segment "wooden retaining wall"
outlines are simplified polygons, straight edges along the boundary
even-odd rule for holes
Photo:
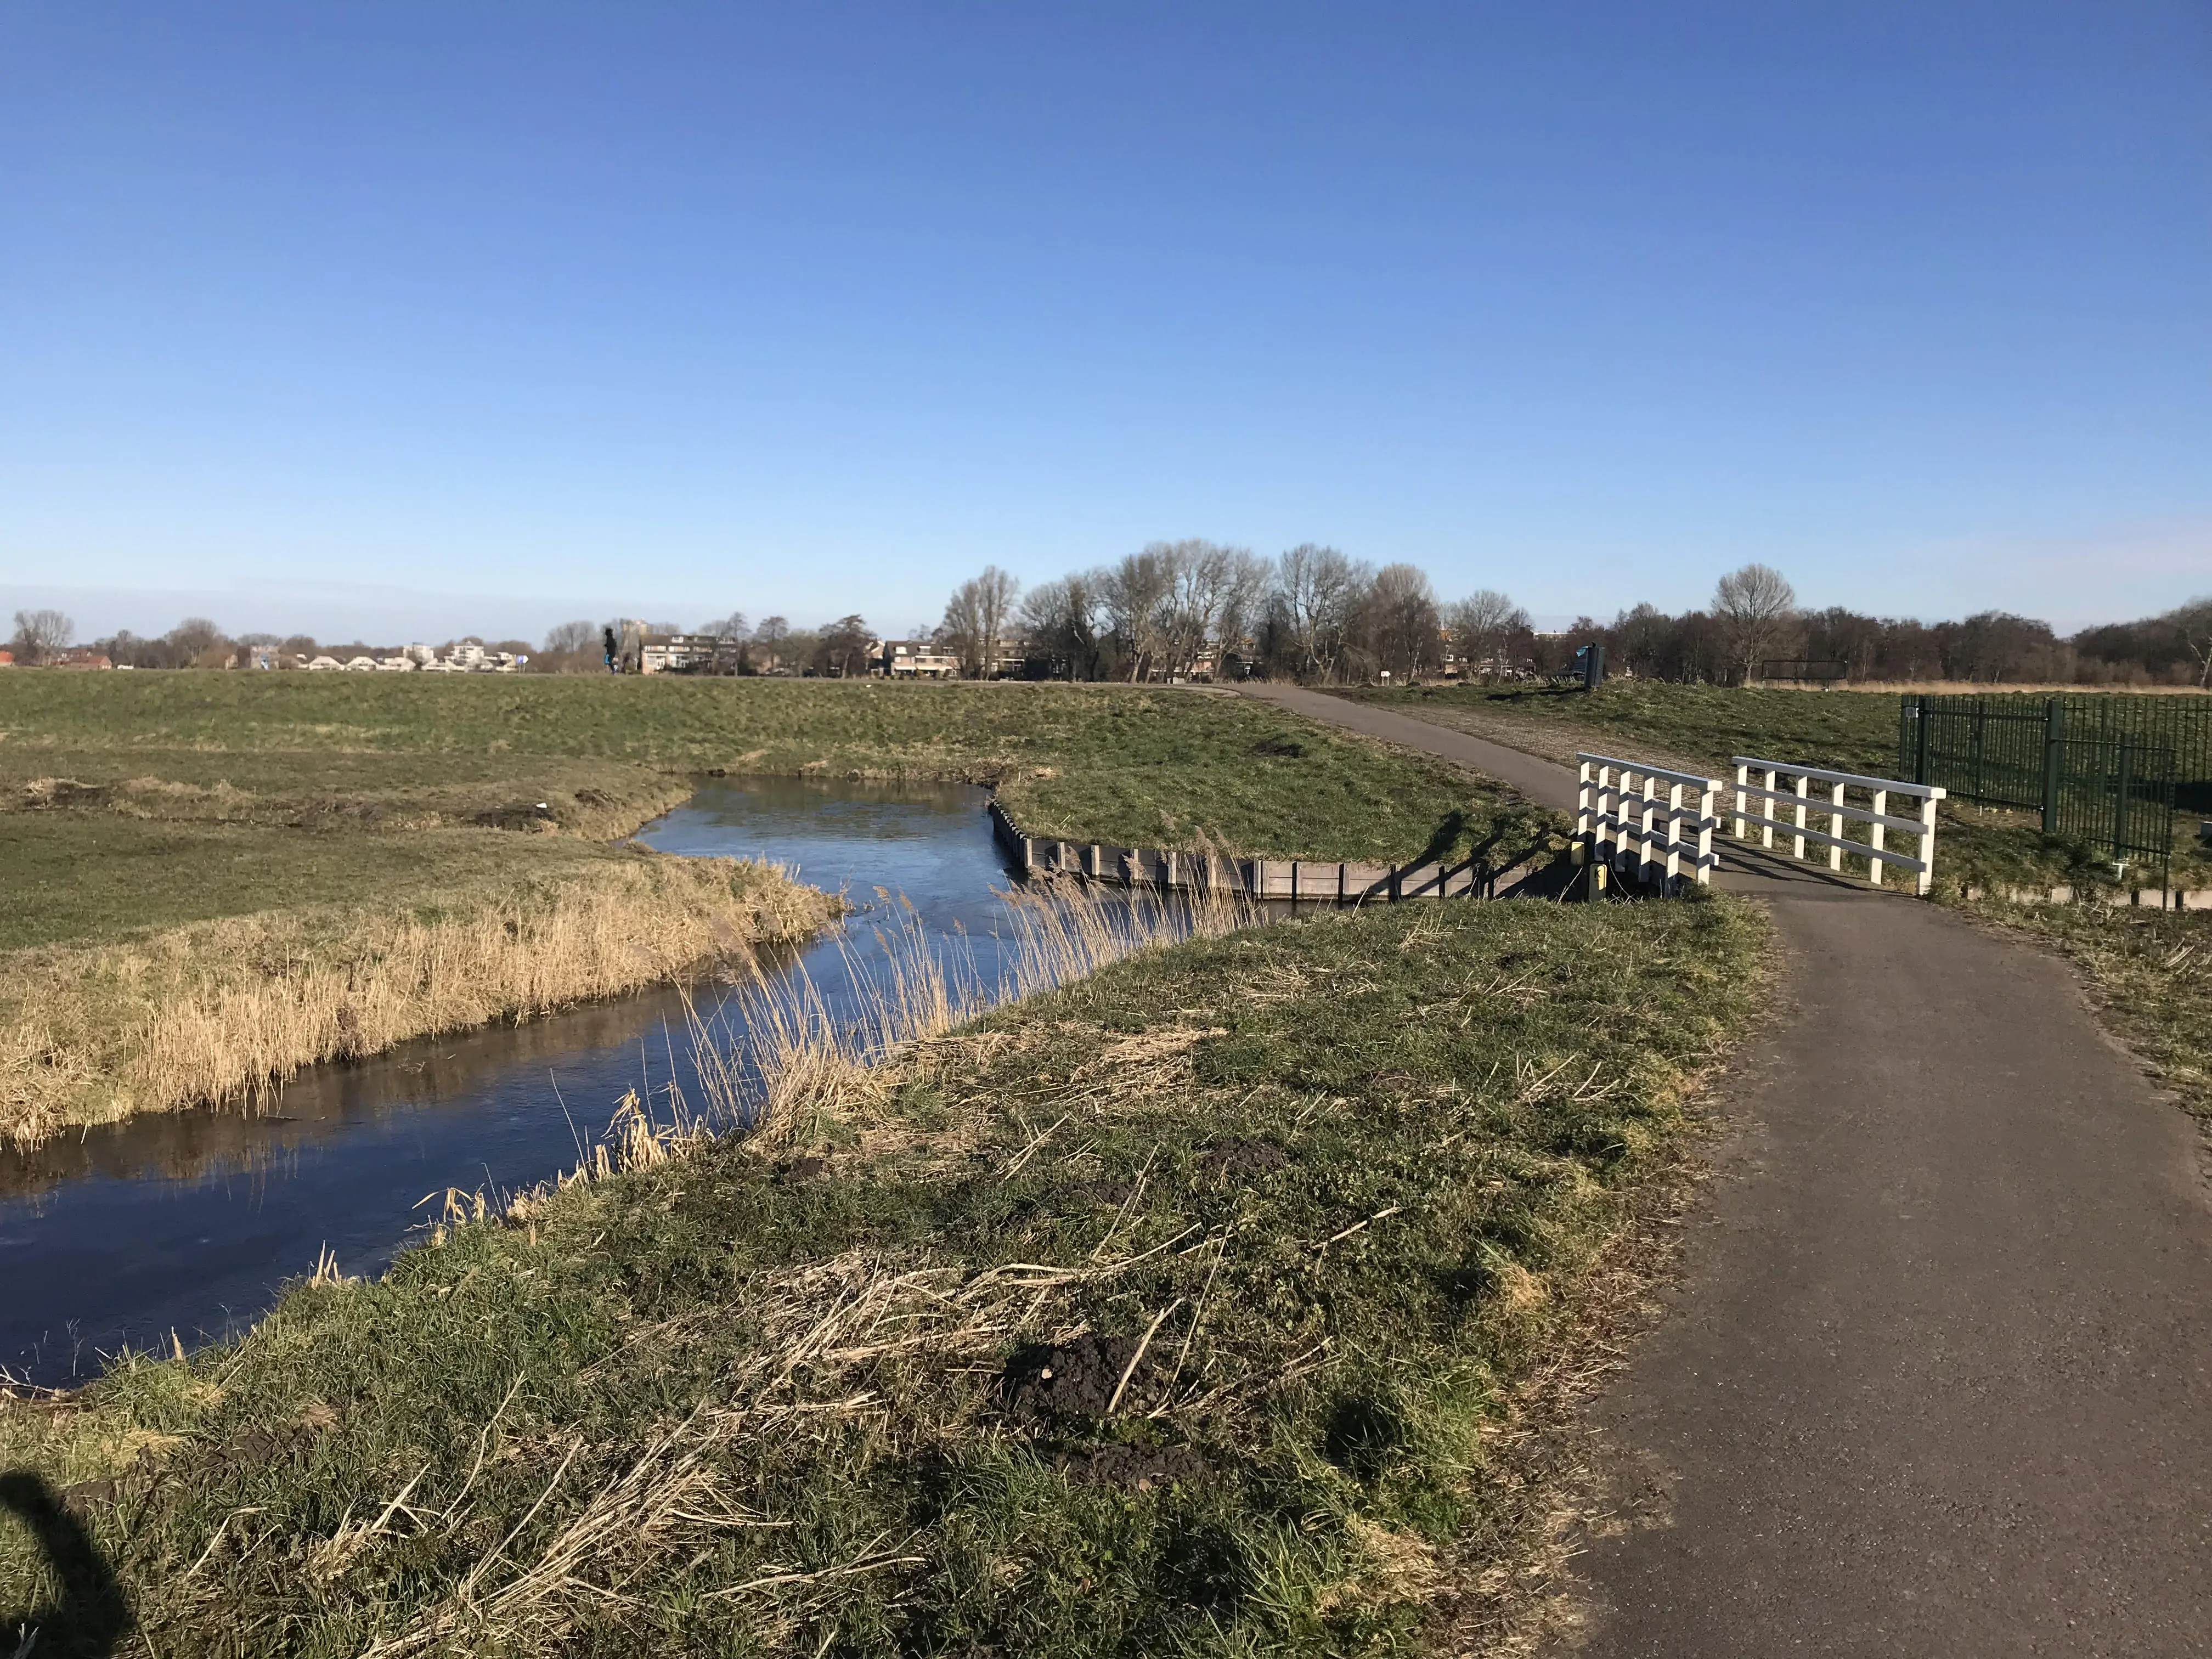
[[[995,837],[1014,867],[1026,875],[1060,873],[1133,887],[1233,893],[1256,898],[1340,903],[1388,902],[1449,897],[1497,898],[1531,894],[1555,884],[1559,860],[1532,860],[1500,870],[1489,870],[1473,859],[1449,866],[1435,861],[1413,865],[1232,858],[1218,854],[1081,842],[1027,835],[994,798],[988,807]]]

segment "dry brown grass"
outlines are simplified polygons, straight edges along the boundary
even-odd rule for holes
[[[243,1099],[320,1060],[370,1054],[409,1038],[533,1017],[568,1005],[684,978],[723,958],[743,958],[756,945],[803,935],[826,920],[829,901],[771,866],[724,860],[678,860],[636,854],[456,896],[436,910],[333,907],[276,911],[178,927],[118,944],[27,949],[0,957],[0,1136],[28,1142],[68,1127],[204,1102]]]

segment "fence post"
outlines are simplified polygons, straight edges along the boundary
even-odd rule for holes
[[[1762,845],[1770,849],[1773,845],[1773,826],[1771,821],[1775,816],[1774,809],[1777,804],[1771,798],[1778,773],[1772,768],[1762,769],[1762,787],[1767,793],[1767,798],[1763,798],[1759,816],[1770,821],[1761,826]]]
[[[1680,840],[1680,830],[1683,791],[1683,786],[1679,783],[1671,783],[1668,787],[1668,819],[1666,837],[1665,888],[1671,893],[1678,882]]]
[[[1732,827],[1732,837],[1739,842],[1745,837],[1745,823],[1742,815],[1746,809],[1746,792],[1749,769],[1746,765],[1739,764],[1736,769],[1736,787],[1735,794],[1735,813]]]
[[[1832,811],[1827,815],[1828,834],[1833,841],[1844,839],[1843,810],[1845,786],[1838,782],[1831,787],[1830,799]],[[1842,847],[1832,845],[1829,848],[1829,867],[1833,872],[1841,872],[1844,852]]]
[[[1918,874],[1916,888],[1917,896],[1926,897],[1932,885],[1937,801],[1933,796],[1923,799],[1920,814],[1923,827],[1919,840],[1919,858],[1924,867]]]
[[[1697,846],[1697,883],[1701,885],[1710,885],[1711,867],[1712,863],[1712,836],[1715,824],[1716,792],[1710,785],[1700,791],[1698,837]]]
[[[2046,699],[2045,755],[2043,787],[2042,828],[2044,834],[2054,836],[2059,833],[2060,787],[2063,757],[2064,709],[2063,698],[2052,696]]]
[[[1929,783],[1929,713],[1926,694],[1921,694],[1917,699],[1918,710],[1914,782],[1924,786]]]
[[[2130,737],[2124,732],[2119,736],[2118,772],[2113,835],[2113,848],[2116,863],[2122,862],[2128,849],[2127,833],[2131,776]]]
[[[1884,848],[1886,826],[1878,822],[1869,825],[1869,862],[1870,884],[1879,888],[1883,884],[1882,861],[1879,856]],[[1878,818],[1887,814],[1888,791],[1876,789],[1872,795],[1872,810]]]
[[[1594,831],[1592,802],[1592,763],[1587,761],[1578,763],[1577,802],[1576,824],[1577,843],[1576,856],[1578,862],[1589,862],[1594,848]]]
[[[1639,817],[1639,884],[1648,890],[1653,884],[1653,872],[1657,861],[1653,855],[1652,846],[1656,838],[1655,822],[1658,805],[1656,779],[1647,770],[1641,775],[1641,811]]]
[[[1793,858],[1801,861],[1805,856],[1805,840],[1802,833],[1807,826],[1807,799],[1809,784],[1809,779],[1801,773],[1798,777],[1795,791],[1797,799],[1794,811],[1795,827],[1799,833],[1794,838]]]

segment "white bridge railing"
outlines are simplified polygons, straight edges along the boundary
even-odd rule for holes
[[[1636,859],[1640,885],[1673,889],[1681,879],[1686,861],[1697,884],[1707,884],[1717,860],[1712,850],[1716,794],[1723,787],[1720,781],[1602,755],[1579,753],[1577,830],[1579,842],[1607,868],[1618,868],[1631,853]]]
[[[1846,853],[1867,859],[1871,883],[1881,886],[1886,864],[1912,872],[1917,895],[1929,893],[1934,865],[1936,803],[1947,794],[1942,787],[1820,769],[1761,758],[1734,757],[1736,773],[1732,829],[1735,839],[1746,839],[1746,824],[1759,825],[1764,846],[1774,848],[1778,830],[1790,841],[1792,857],[1805,860],[1808,843],[1826,849],[1828,869],[1840,872]],[[1917,858],[1887,849],[1884,835],[1892,829],[1917,836]],[[1912,817],[1891,813],[1892,795],[1901,795],[1917,803]],[[1846,839],[1843,830],[1847,821],[1869,826],[1866,841]],[[1808,827],[1808,815],[1826,818],[1826,834]],[[1847,791],[1871,797],[1864,806],[1847,800]],[[1826,796],[1816,799],[1809,792],[1818,784]],[[1778,806],[1790,814],[1785,819],[1768,809]],[[1795,780],[1788,789],[1779,787],[1783,779]],[[1763,781],[1756,786],[1749,781],[1755,773]]]

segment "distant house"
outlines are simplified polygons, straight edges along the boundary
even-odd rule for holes
[[[416,672],[417,665],[412,658],[404,655],[388,655],[377,661],[374,665],[377,672]]]
[[[328,654],[317,654],[305,664],[307,669],[313,672],[331,672],[339,670],[343,666],[337,659]]]
[[[14,666],[14,660],[12,651],[5,648],[0,648],[0,667]]]
[[[111,670],[113,666],[111,658],[90,646],[64,649],[55,655],[51,665],[60,668],[80,670]]]
[[[343,670],[348,672],[374,672],[379,666],[374,658],[363,654],[355,656],[340,665]]]
[[[740,641],[703,633],[660,632],[647,629],[641,621],[625,619],[622,624],[618,659],[620,672],[644,674],[671,672],[701,673],[737,673],[743,648]]]
[[[931,640],[885,640],[876,641],[871,650],[872,665],[875,673],[890,678],[927,678],[939,679],[957,678],[961,671],[961,659]]]

